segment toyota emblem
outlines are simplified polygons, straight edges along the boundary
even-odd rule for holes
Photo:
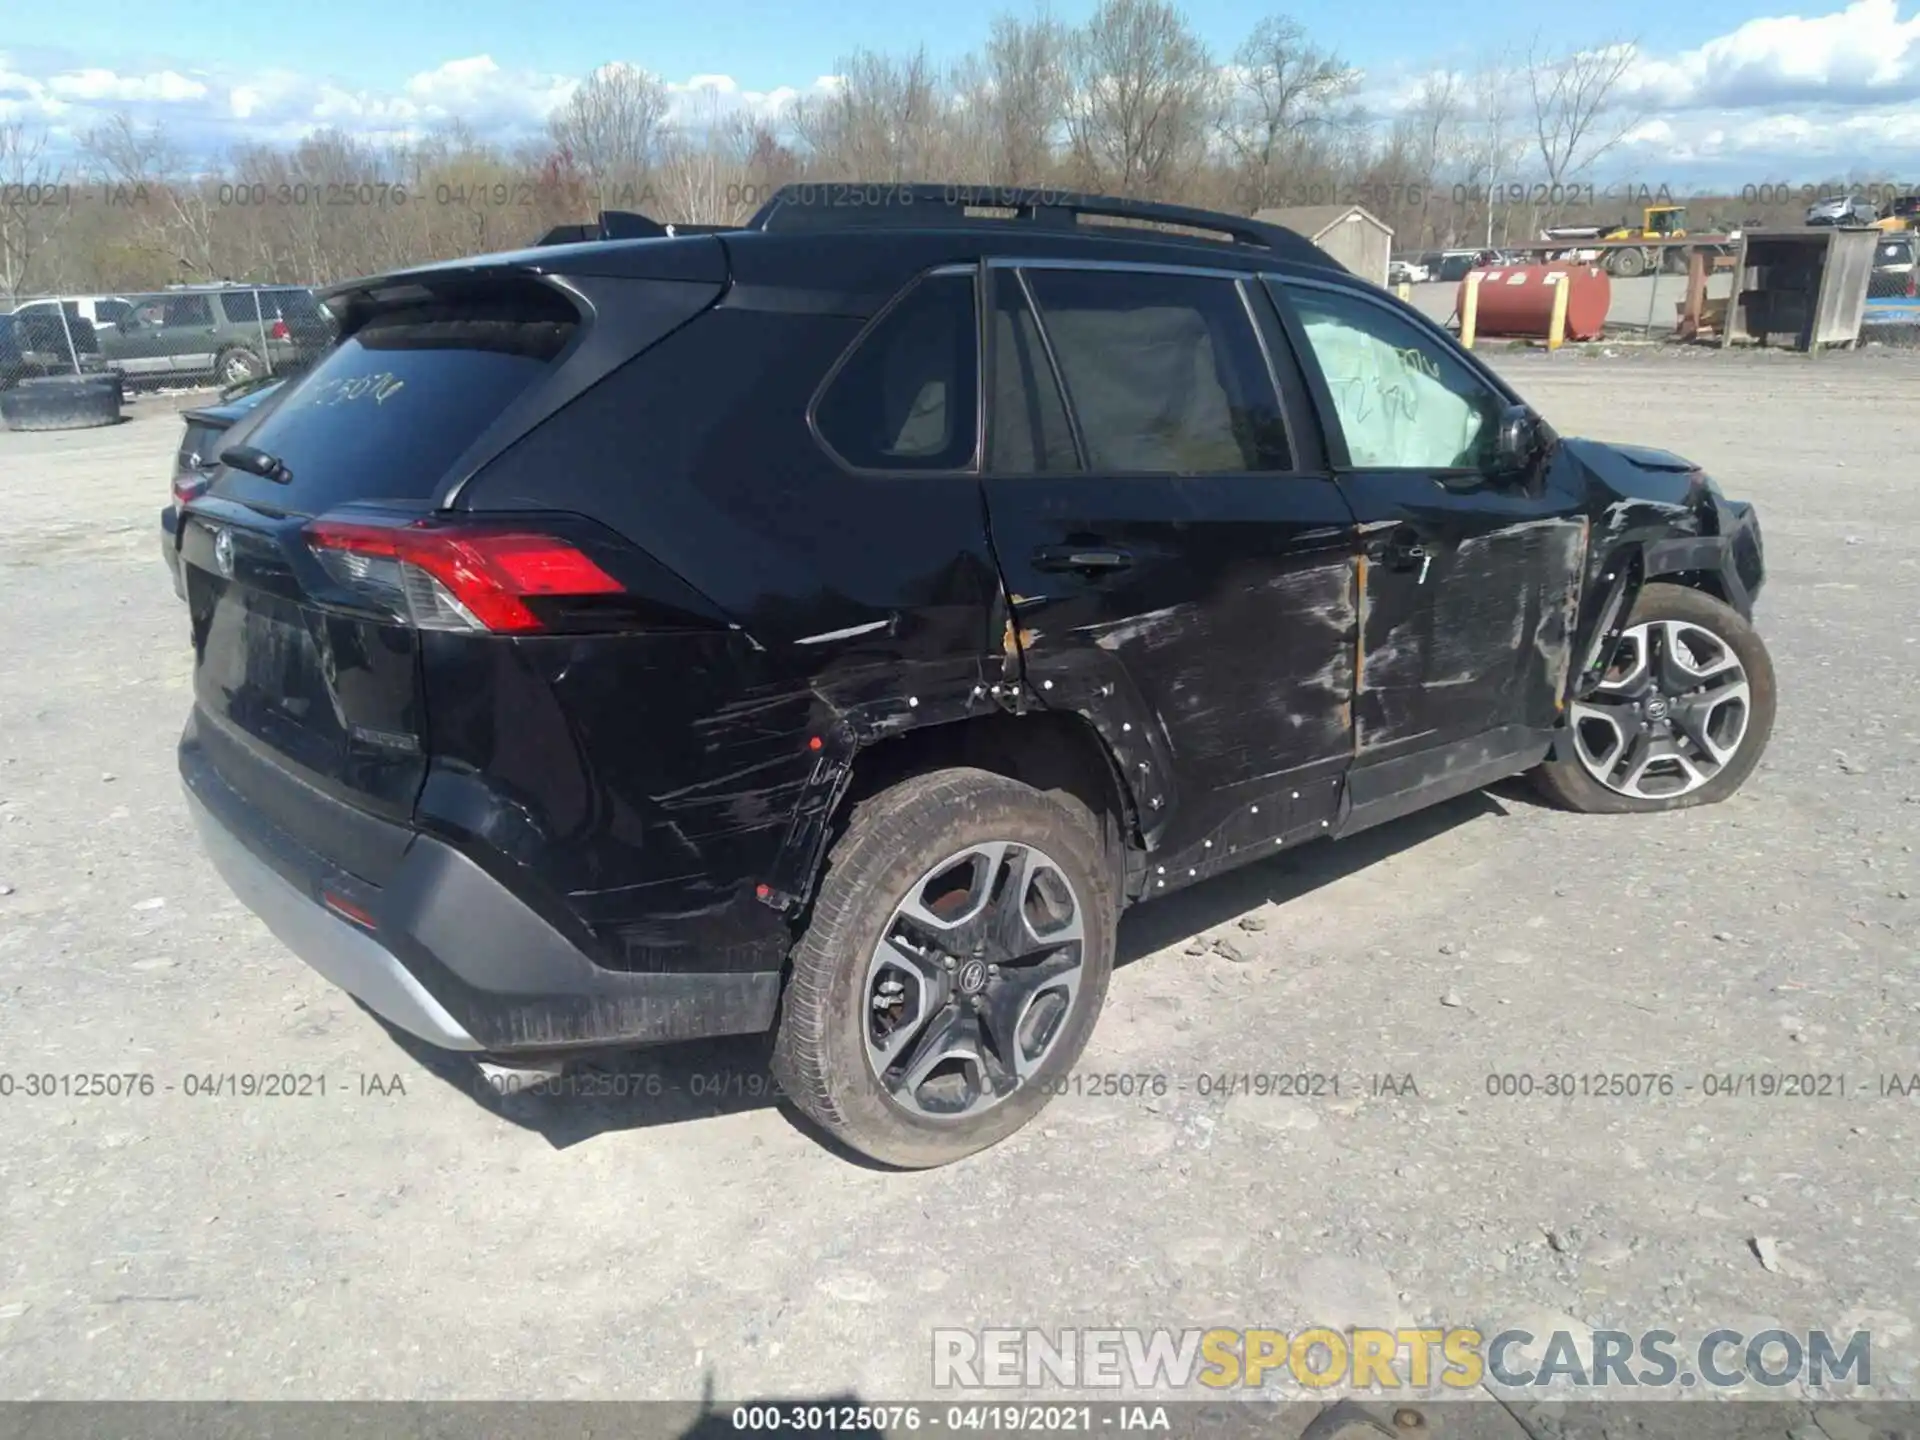
[[[231,578],[234,573],[234,541],[231,531],[223,528],[217,532],[214,543],[214,557],[220,573],[225,577]]]

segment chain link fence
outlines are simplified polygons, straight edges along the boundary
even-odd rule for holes
[[[1610,251],[1598,246],[1572,251],[1535,246],[1452,255],[1441,279],[1413,284],[1410,299],[1425,315],[1457,331],[1465,276],[1473,270],[1503,273],[1493,283],[1500,283],[1518,267],[1543,267],[1550,271],[1601,271],[1605,281],[1608,302],[1599,335],[1581,338],[1626,343],[1669,342],[1681,339],[1712,340],[1724,318],[1733,290],[1733,256],[1719,247],[1669,248],[1632,254],[1630,263],[1610,259]],[[1488,340],[1545,339],[1545,331],[1523,337],[1500,336],[1480,328]]]
[[[1444,276],[1410,284],[1407,298],[1428,317],[1458,332],[1465,275],[1476,269],[1484,273],[1483,285],[1504,283],[1518,266],[1535,266],[1557,271],[1598,268],[1606,272],[1607,301],[1604,320],[1598,335],[1569,337],[1610,345],[1693,343],[1717,347],[1721,342],[1735,294],[1740,252],[1737,245],[1651,247],[1624,265],[1614,258],[1620,247],[1598,247],[1555,255],[1541,247],[1448,254]],[[1859,343],[1916,344],[1920,337],[1920,232],[1893,231],[1876,241]],[[1476,340],[1502,344],[1546,339],[1544,320],[1538,332],[1515,335],[1479,324]],[[1408,257],[1431,272],[1436,256]],[[1750,263],[1747,284],[1757,283]]]
[[[109,371],[121,373],[130,388],[195,389],[232,386],[303,370],[333,340],[333,322],[307,286],[240,286],[183,287],[162,292],[91,296],[19,296],[10,305],[0,304],[0,390],[30,378]]]

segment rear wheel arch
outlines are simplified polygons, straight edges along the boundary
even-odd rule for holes
[[[1110,749],[1087,718],[1076,713],[1032,711],[1022,714],[999,712],[923,726],[862,745],[853,756],[848,784],[835,805],[822,848],[822,857],[843,832],[856,805],[914,776],[948,768],[970,768],[1004,776],[1085,808],[1104,837],[1113,865],[1117,890],[1125,886],[1128,854],[1142,849],[1136,802]]]
[[[268,372],[266,362],[252,347],[243,343],[229,343],[222,346],[215,355],[212,373],[224,384],[237,383],[241,380],[255,378]]]

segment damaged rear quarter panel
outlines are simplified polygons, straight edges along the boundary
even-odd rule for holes
[[[927,263],[909,247],[848,242],[794,260],[790,250],[742,245],[735,252],[735,286],[716,308],[617,371],[479,475],[462,497],[472,510],[557,509],[589,516],[627,540],[708,602],[725,624],[608,636],[508,641],[429,657],[434,773],[421,801],[421,821],[468,837],[476,858],[517,869],[549,903],[587,932],[600,963],[639,971],[779,969],[792,938],[781,892],[810,886],[817,841],[858,746],[971,706],[985,656],[997,650],[1000,581],[987,540],[977,479],[964,475],[848,472],[816,440],[807,421],[811,397],[877,305]]]

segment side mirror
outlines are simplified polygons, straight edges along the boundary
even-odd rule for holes
[[[1498,421],[1492,456],[1495,473],[1504,476],[1517,474],[1528,469],[1536,458],[1543,439],[1543,426],[1539,416],[1524,404],[1513,404],[1503,410]]]

